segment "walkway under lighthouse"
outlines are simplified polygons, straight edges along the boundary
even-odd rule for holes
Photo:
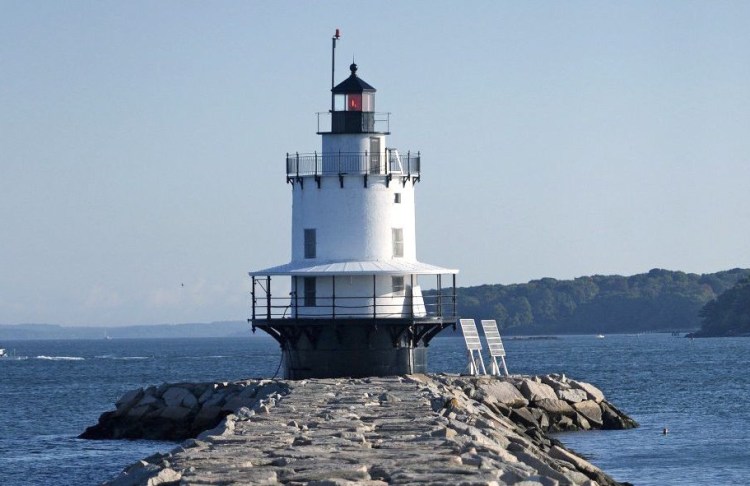
[[[252,328],[265,331],[278,342],[282,350],[284,377],[289,379],[402,375],[427,372],[427,351],[430,341],[445,328],[456,324],[456,270],[421,262],[417,259],[415,221],[415,188],[421,179],[422,157],[418,151],[400,151],[388,145],[387,137],[390,133],[389,113],[375,113],[375,89],[357,75],[357,65],[351,64],[349,77],[331,90],[330,128],[321,127],[319,114],[317,132],[322,138],[322,151],[304,154],[286,154],[286,182],[292,189],[292,257],[289,263],[251,272],[252,286]]]

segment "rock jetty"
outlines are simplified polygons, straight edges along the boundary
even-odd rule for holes
[[[117,402],[115,411],[103,413],[98,424],[87,429],[82,438],[138,438],[186,440],[170,453],[156,454],[128,467],[108,485],[207,484],[379,485],[408,483],[486,485],[614,485],[621,484],[550,436],[548,432],[596,429],[634,428],[637,424],[614,407],[595,386],[558,375],[501,378],[440,375],[412,375],[399,377],[350,379],[315,379],[296,381],[266,380],[195,384],[179,383],[129,391]]]

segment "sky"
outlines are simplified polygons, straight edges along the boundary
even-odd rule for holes
[[[391,112],[389,146],[422,153],[422,180],[416,187],[418,259],[460,271],[458,286],[520,283],[544,277],[565,279],[594,274],[635,274],[658,268],[705,274],[750,264],[750,1],[519,2],[410,2],[80,1],[0,0],[0,323],[54,323],[68,325],[116,325],[243,320],[249,317],[249,271],[290,261],[291,189],[285,182],[285,153],[320,150],[315,113],[329,109],[331,36],[337,27],[343,34],[337,48],[337,82],[346,78],[352,57],[362,78],[377,89],[376,110]]]

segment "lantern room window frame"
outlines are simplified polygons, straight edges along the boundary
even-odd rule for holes
[[[375,104],[374,93],[370,92],[363,92],[361,93],[357,93],[335,94],[334,99],[334,111],[375,112]]]

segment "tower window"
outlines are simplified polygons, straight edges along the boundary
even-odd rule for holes
[[[392,290],[393,294],[398,295],[404,295],[405,286],[404,283],[404,276],[392,276]]]
[[[316,277],[304,277],[304,307],[316,307]]]
[[[404,257],[403,228],[392,228],[392,239],[393,253],[393,257]]]
[[[316,229],[304,229],[304,258],[316,258]]]
[[[394,203],[399,204],[401,203],[401,193],[395,193],[394,196]]]

